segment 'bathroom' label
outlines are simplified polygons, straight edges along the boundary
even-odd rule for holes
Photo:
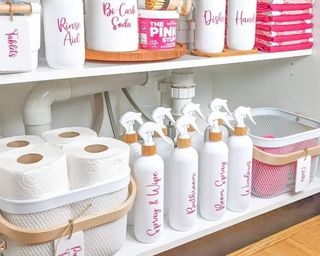
[[[295,192],[299,192],[304,190],[305,189],[309,186],[310,177],[311,165],[311,156],[306,156],[308,157],[303,157],[297,160],[296,180],[295,185]]]
[[[73,233],[71,237],[67,236],[64,237],[60,239],[55,240],[54,243],[55,252],[55,256],[85,256],[84,245],[84,234],[82,231],[78,231],[80,232]]]
[[[193,173],[191,177],[191,190],[188,196],[189,205],[186,209],[186,213],[187,215],[194,214],[196,212],[197,208],[197,174],[195,173]]]

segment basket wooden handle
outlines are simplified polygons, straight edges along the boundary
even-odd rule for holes
[[[71,233],[71,227],[69,223],[47,229],[32,230],[18,227],[9,223],[0,215],[0,234],[1,234],[13,240],[21,243],[27,245],[38,244],[48,242],[60,238],[65,235]],[[129,187],[130,196],[128,198],[123,204],[109,211],[102,214],[91,216],[82,217],[78,218],[73,221],[73,227],[72,231],[75,232],[92,228],[115,221],[124,216],[129,212],[133,205],[136,194],[137,189],[136,184],[132,177]]]
[[[12,4],[10,8],[10,4],[4,3],[2,4],[0,4],[0,14],[31,14],[32,12],[32,8],[31,4]]]
[[[276,165],[276,166],[289,164],[294,162],[298,160],[298,159],[308,155],[312,156],[316,156],[320,155],[320,145],[312,147],[311,147],[306,150],[302,150],[287,154],[283,155],[278,155],[267,153],[263,151],[256,147],[254,147],[253,156],[254,159],[260,162],[271,165]]]

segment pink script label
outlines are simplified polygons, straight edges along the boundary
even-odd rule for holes
[[[249,161],[247,164],[247,169],[244,175],[243,176],[243,177],[245,181],[245,185],[240,189],[242,189],[241,196],[246,197],[244,196],[249,196],[251,192],[251,175],[252,165],[252,161]]]
[[[189,215],[195,213],[197,208],[196,202],[197,196],[196,192],[197,190],[197,177],[196,173],[193,173],[192,176],[191,184],[192,184],[191,188],[192,188],[190,193],[188,197],[190,206],[186,208],[186,213]]]
[[[205,10],[204,14],[204,18],[205,24],[206,26],[213,25],[217,25],[222,23],[223,25],[225,22],[225,15],[220,12],[218,15],[213,14],[211,10]]]
[[[80,246],[75,246],[77,247],[69,248],[63,253],[58,255],[61,256],[77,256],[79,252],[82,252],[82,247]]]
[[[132,28],[132,21],[130,20],[130,16],[134,16],[136,14],[137,10],[135,5],[133,5],[128,7],[125,2],[120,3],[119,6],[115,7],[109,2],[106,2],[102,4],[103,10],[103,15],[107,17],[111,17],[111,22],[113,30]]]
[[[244,12],[242,11],[237,11],[236,13],[236,17],[235,22],[236,20],[236,25],[240,25],[241,26],[248,24],[256,23],[256,13],[253,13],[251,17],[246,17],[244,16]]]
[[[147,185],[146,187],[149,192],[148,191],[146,195],[149,199],[148,203],[150,207],[153,207],[152,212],[153,212],[151,225],[152,227],[146,230],[146,234],[149,236],[154,236],[159,233],[160,233],[161,230],[160,215],[162,211],[159,207],[159,200],[158,196],[160,192],[161,188],[160,183],[162,179],[160,178],[159,177],[159,173],[154,171],[151,184]]]
[[[68,45],[72,46],[80,43],[80,32],[77,31],[81,28],[81,23],[79,22],[68,22],[67,18],[65,17],[61,17],[63,18],[58,18],[57,21],[58,29],[60,33],[65,33],[65,36],[63,42],[63,46],[67,46]]]
[[[227,164],[227,162],[222,162],[221,164],[220,175],[220,179],[215,181],[214,185],[218,188],[220,189],[219,195],[220,193],[219,202],[214,205],[216,211],[220,211],[224,209],[225,207],[225,188],[227,180],[226,170]]]
[[[18,44],[19,36],[18,29],[15,29],[13,32],[5,34],[6,38],[7,36],[8,50],[8,57],[13,58],[15,58],[18,54]]]

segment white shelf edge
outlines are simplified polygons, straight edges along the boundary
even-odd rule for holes
[[[295,194],[284,194],[274,198],[260,198],[254,197],[252,198],[251,207],[248,211],[241,213],[237,213],[228,211],[223,219],[219,221],[207,221],[198,216],[197,226],[191,230],[186,232],[180,232],[172,230],[166,223],[162,239],[155,243],[149,244],[144,244],[136,241],[132,233],[132,227],[129,228],[127,234],[127,238],[123,248],[115,256],[145,256],[158,254],[184,244],[229,227],[265,213],[292,203],[316,194],[320,192],[320,179],[316,178],[309,187],[308,189],[303,192]]]
[[[259,61],[279,59],[299,57],[312,55],[312,49],[307,50],[293,51],[288,52],[272,53],[261,53],[250,55],[236,56],[216,58],[208,58],[186,55],[180,58],[174,60],[157,62],[143,63],[125,63],[127,64],[110,63],[86,62],[84,68],[67,70],[65,69],[50,69],[46,64],[44,59],[41,59],[38,69],[32,72],[12,74],[4,74],[0,75],[0,85],[44,81],[64,79],[88,77],[112,75],[134,73],[144,72],[148,71],[167,70],[185,68],[201,67],[239,63]]]

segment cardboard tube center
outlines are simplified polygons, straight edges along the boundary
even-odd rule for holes
[[[64,132],[60,134],[59,133],[59,137],[66,138],[74,138],[80,136],[80,133],[71,131],[67,132]]]
[[[28,146],[30,143],[31,142],[25,141],[11,141],[13,142],[9,142],[7,145],[7,147],[14,148],[19,148]]]
[[[33,153],[35,154],[28,154],[21,156],[17,159],[17,162],[23,164],[33,164],[38,162],[42,160],[43,158],[44,157],[40,154]]]
[[[85,151],[89,152],[90,153],[100,153],[105,151],[109,149],[108,148],[106,145],[96,144],[94,145],[90,145],[85,147]]]

